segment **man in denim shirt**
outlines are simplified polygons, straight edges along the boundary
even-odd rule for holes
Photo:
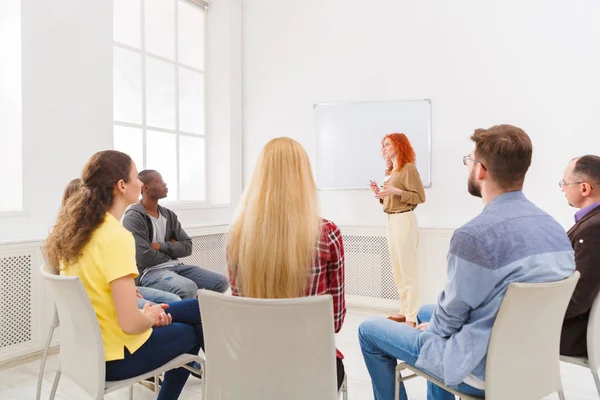
[[[359,326],[359,338],[364,358],[373,382],[375,400],[393,400],[397,360],[402,360],[427,372],[450,386],[471,395],[483,396],[485,389],[485,369],[487,350],[493,324],[508,286],[514,282],[545,282],[561,280],[571,275],[575,267],[572,247],[562,227],[549,215],[527,200],[522,192],[524,179],[531,162],[532,146],[530,139],[524,131],[511,125],[499,125],[486,129],[477,129],[471,137],[476,146],[470,155],[463,158],[463,162],[469,169],[468,192],[483,199],[485,207],[479,215],[456,231],[451,240],[448,258],[448,280],[435,306],[424,306],[420,312],[420,325],[415,329],[403,324],[380,318],[369,319]],[[454,395],[428,382],[428,399],[453,399]],[[401,400],[407,400],[406,390],[401,386]]]

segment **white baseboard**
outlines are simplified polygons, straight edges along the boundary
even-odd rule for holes
[[[42,358],[43,354],[43,350],[38,350],[34,351],[26,352],[19,356],[13,357],[4,361],[0,362],[0,371],[28,363],[35,360]],[[59,346],[57,345],[49,348],[48,352],[48,356],[54,355],[59,353]]]
[[[378,299],[370,297],[356,296],[346,296],[346,302],[347,308],[369,311],[375,310],[391,314],[396,314],[399,309],[399,302],[396,300],[382,299]]]

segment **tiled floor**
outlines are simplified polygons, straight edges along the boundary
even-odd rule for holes
[[[357,338],[357,330],[360,323],[367,317],[374,314],[351,309],[348,313],[343,329],[336,339],[338,346],[345,356],[345,364],[349,380],[349,400],[364,400],[373,399],[369,376],[363,361]],[[35,361],[10,369],[0,370],[0,400],[34,399],[35,394],[39,361]],[[588,370],[570,365],[562,365],[562,377],[565,390],[566,400],[590,400],[599,398],[594,385],[592,377]],[[63,400],[86,400],[90,398],[67,378],[62,377],[56,398]],[[426,400],[426,388],[425,381],[420,379],[408,381],[407,390],[411,400]],[[42,398],[47,400],[57,364],[57,356],[51,356],[48,361],[45,375]],[[180,399],[184,400],[201,399],[201,388],[198,380],[191,376]],[[153,394],[146,388],[136,384],[134,395],[135,400],[154,399]],[[128,399],[127,389],[106,396],[106,400]],[[557,395],[547,396],[547,399],[558,399]]]

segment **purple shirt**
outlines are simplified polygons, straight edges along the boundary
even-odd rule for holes
[[[577,222],[580,220],[587,214],[595,208],[600,206],[600,202],[597,202],[579,210],[575,215],[575,222]]]

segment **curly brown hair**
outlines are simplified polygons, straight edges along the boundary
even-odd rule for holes
[[[386,139],[390,139],[391,142],[397,153],[398,168],[400,169],[408,163],[413,163],[416,161],[416,157],[415,152],[410,142],[405,134],[401,133],[393,133],[387,135],[381,140],[382,150]],[[393,169],[393,163],[391,160],[387,160],[385,175],[389,175]]]
[[[64,262],[65,266],[76,261],[82,250],[89,241],[94,231],[104,220],[106,213],[112,205],[114,198],[114,187],[121,180],[128,182],[132,163],[132,159],[126,154],[116,151],[109,150],[96,153],[89,160],[83,170],[79,189],[70,195],[61,209],[53,230],[48,237],[45,245],[50,265],[59,270],[60,263]]]
[[[63,196],[62,203],[62,207],[64,207],[69,197],[79,190],[81,189],[81,178],[75,178],[68,183],[64,191]]]

